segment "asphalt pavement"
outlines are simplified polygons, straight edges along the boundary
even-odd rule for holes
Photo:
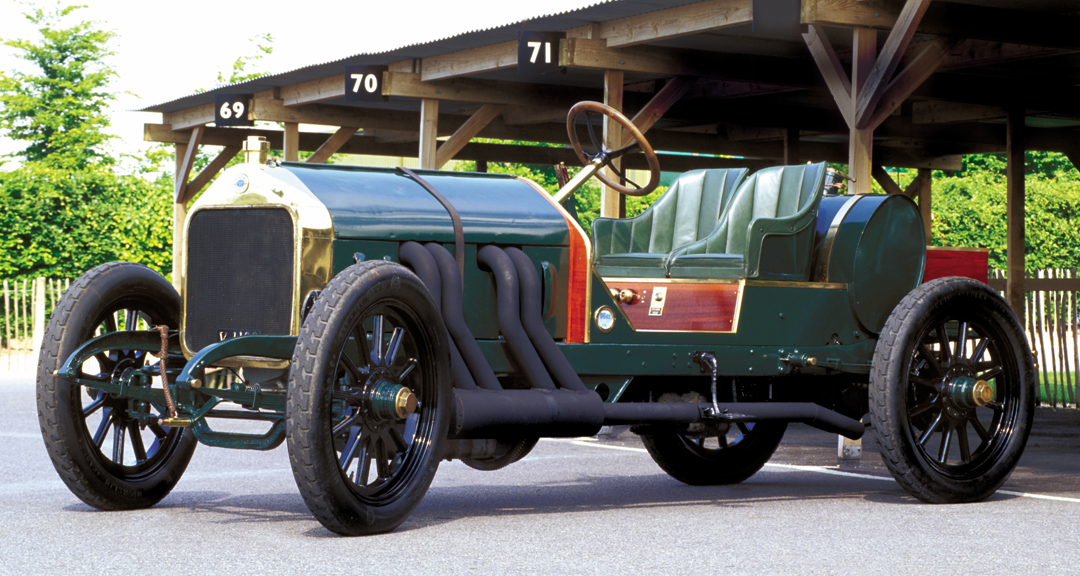
[[[543,440],[523,461],[497,472],[478,472],[456,462],[444,463],[418,510],[394,533],[364,538],[340,538],[323,529],[309,513],[294,485],[285,447],[264,453],[199,447],[185,475],[171,495],[152,509],[130,512],[99,512],[83,504],[62,485],[47,457],[38,427],[31,373],[0,374],[0,574],[150,574],[167,576],[227,574],[295,574],[328,571],[367,574],[684,574],[700,572],[751,574],[1077,574],[1075,555],[1080,527],[1080,412],[1042,408],[1037,413],[1033,434],[1019,468],[1001,491],[983,504],[927,505],[912,499],[889,477],[869,441],[857,469],[838,469],[835,436],[794,424],[773,460],[757,475],[737,486],[699,488],[686,486],[663,474],[632,435],[601,439]]]

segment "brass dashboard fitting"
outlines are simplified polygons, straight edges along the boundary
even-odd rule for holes
[[[629,289],[623,289],[618,292],[618,300],[623,303],[632,304],[638,299],[637,294],[633,290]]]

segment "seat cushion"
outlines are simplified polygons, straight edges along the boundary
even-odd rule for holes
[[[738,278],[742,276],[744,269],[744,259],[742,255],[736,254],[684,254],[673,259],[670,264],[668,274],[670,278]]]
[[[625,253],[621,254],[609,254],[600,257],[594,268],[601,277],[643,277],[652,278],[665,276],[665,261],[668,254],[638,253]]]

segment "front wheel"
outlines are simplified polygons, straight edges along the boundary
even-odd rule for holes
[[[37,398],[40,426],[50,458],[62,480],[75,495],[89,505],[103,510],[137,509],[152,506],[168,494],[183,475],[197,442],[189,429],[161,427],[160,422],[166,413],[166,406],[123,398],[60,378],[53,374],[77,348],[94,337],[119,330],[147,330],[160,324],[178,329],[181,306],[179,295],[161,275],[141,265],[118,262],[98,266],[77,279],[61,299],[48,323],[40,354],[37,381]],[[139,370],[145,371],[150,360],[145,351],[111,350],[88,359],[79,369],[80,379],[114,383]],[[161,388],[159,379],[143,385]]]
[[[993,494],[1008,478],[1021,456],[1031,426],[1035,402],[1035,381],[1033,361],[1027,342],[1016,315],[997,293],[981,282],[965,278],[953,277],[934,280],[916,288],[899,303],[885,324],[875,349],[870,384],[871,415],[885,464],[904,489],[923,502],[950,503],[981,501]]]
[[[314,515],[328,529],[341,535],[365,535],[391,531],[408,517],[426,493],[442,457],[450,417],[450,359],[443,324],[425,288],[414,274],[398,264],[371,260],[345,269],[326,286],[303,323],[290,370],[287,404],[287,444],[294,476],[303,498]]]

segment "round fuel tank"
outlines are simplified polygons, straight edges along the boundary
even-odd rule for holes
[[[812,281],[847,284],[849,304],[853,315],[862,329],[871,334],[879,333],[896,304],[909,292],[921,283],[924,271],[926,254],[924,229],[917,205],[910,199],[899,194],[869,195],[823,197],[817,223],[817,251]]]

